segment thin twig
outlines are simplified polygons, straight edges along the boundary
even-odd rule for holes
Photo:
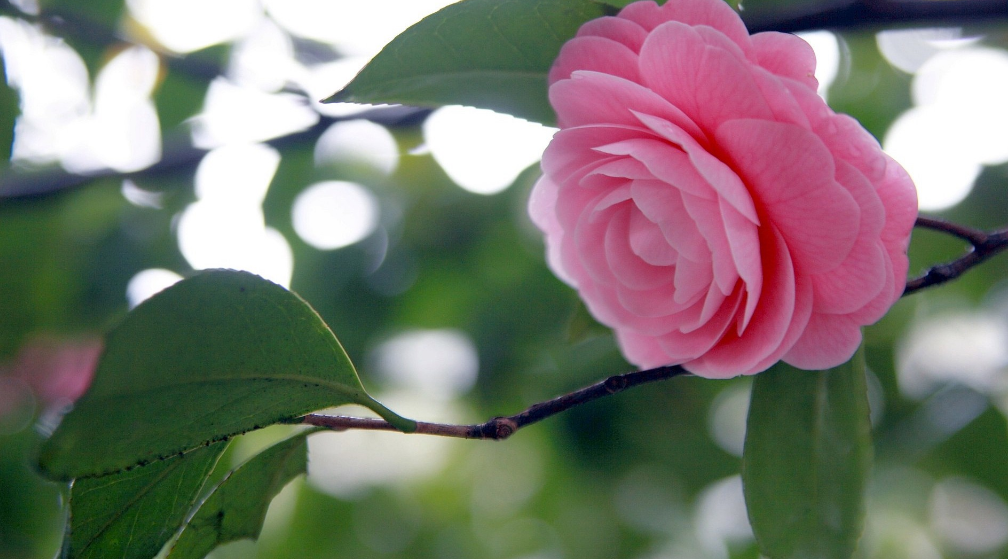
[[[620,392],[630,387],[689,374],[685,369],[678,365],[660,367],[613,376],[589,386],[544,402],[538,403],[515,415],[493,418],[481,424],[451,424],[418,422],[415,433],[458,438],[503,440],[523,427],[555,415],[573,407]],[[944,232],[971,243],[969,251],[961,258],[932,267],[924,275],[909,281],[903,295],[908,295],[925,288],[943,283],[959,276],[972,267],[1008,248],[1008,228],[989,233],[936,218],[919,216],[914,226]],[[398,431],[393,425],[381,419],[311,414],[302,417],[302,423],[339,431],[352,430],[371,430]]]
[[[917,0],[855,0],[851,2],[824,1],[804,13],[794,9],[760,13],[749,16],[743,10],[742,15],[750,32],[772,31],[795,32],[823,29],[834,30],[873,30],[892,27],[914,27],[945,26],[998,21],[1008,19],[1008,3],[1003,0],[953,0],[939,1]],[[741,5],[745,7],[745,0],[741,0]]]
[[[679,365],[673,365],[638,371],[612,376],[602,381],[544,402],[535,404],[515,415],[493,418],[481,424],[460,425],[422,422],[418,422],[415,433],[458,438],[503,440],[519,429],[588,402],[621,392],[633,386],[664,380],[689,373]],[[353,429],[397,431],[395,427],[381,419],[310,414],[302,418],[302,423],[339,431]]]
[[[10,171],[0,178],[0,204],[20,200],[31,200],[49,197],[102,178],[121,179],[143,179],[176,172],[181,172],[195,167],[209,150],[193,146],[184,138],[179,137],[166,142],[166,147],[161,160],[139,171],[125,172],[107,169],[81,174],[66,172],[60,168],[52,167],[37,171],[22,172]],[[358,119],[371,121],[391,128],[412,126],[423,120],[430,113],[430,109],[401,106],[386,106],[366,109],[346,116],[334,117],[321,115],[317,123],[305,129],[263,142],[278,149],[314,142],[331,125],[338,122]]]
[[[966,241],[975,246],[987,242],[989,234],[981,230],[943,220],[939,218],[933,218],[919,215],[914,226],[934,230],[954,236]]]
[[[948,25],[1008,19],[1008,3],[1003,0],[949,0],[942,2],[920,1],[855,0],[851,2],[825,2],[808,11],[791,10],[772,13],[756,11],[742,14],[752,32],[771,30],[794,32],[818,29],[842,29],[944,24]],[[97,178],[132,178],[164,171],[192,168],[205,153],[200,149],[187,147],[166,152],[162,161],[145,170],[132,173],[105,171],[85,175],[67,173],[56,168],[34,173],[10,173],[0,181],[0,201],[47,196],[84,185]],[[46,8],[36,15],[23,13],[6,0],[0,0],[0,14],[41,24],[57,35],[97,45],[109,45],[130,40],[117,30],[90,19],[78,12],[61,12]],[[163,59],[171,71],[206,81],[221,74],[224,68],[197,55],[179,56],[164,55]],[[295,133],[273,140],[281,143],[287,139],[297,141],[312,137],[318,127]]]
[[[933,230],[948,234],[966,241],[971,245],[964,255],[952,261],[933,266],[920,276],[907,282],[903,296],[909,295],[926,288],[944,283],[960,276],[971,268],[985,261],[1008,248],[1008,228],[987,232],[935,218],[919,216],[915,226]]]

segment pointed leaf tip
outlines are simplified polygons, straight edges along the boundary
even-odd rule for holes
[[[493,110],[552,126],[557,118],[548,100],[548,72],[562,45],[574,35],[583,23],[609,13],[613,7],[591,0],[462,0],[428,16],[399,35],[365,66],[349,84],[324,102],[344,101],[377,104],[402,104],[429,107],[448,105],[464,105]]]

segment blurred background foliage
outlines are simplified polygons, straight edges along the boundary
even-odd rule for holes
[[[247,268],[291,288],[312,304],[340,338],[372,392],[396,411],[428,421],[478,422],[628,369],[612,339],[544,264],[542,243],[524,213],[536,159],[551,131],[482,112],[317,104],[344,84],[384,42],[446,0],[295,1],[0,0],[0,48],[7,81],[0,84],[0,149],[12,155],[0,162],[0,559],[53,557],[64,529],[63,489],[33,472],[33,454],[60,409],[85,389],[103,332],[141,299],[196,268]],[[321,434],[311,437],[309,477],[292,482],[273,502],[259,543],[237,542],[215,551],[213,557],[756,558],[738,477],[749,381],[678,378],[578,408],[496,444],[376,433]],[[904,299],[865,335],[877,462],[869,498],[868,528],[858,556],[875,558],[1008,557],[1008,262],[1003,254],[954,282]],[[1008,27],[999,22],[962,27],[951,19],[943,29],[886,31],[872,28],[806,34],[819,55],[822,92],[834,108],[857,117],[908,168],[921,188],[921,210],[986,230],[1008,224]],[[961,254],[960,242],[918,229],[911,245],[911,273]],[[818,1],[746,2],[745,17],[816,10]],[[232,462],[290,431],[277,426],[240,438],[232,450]]]

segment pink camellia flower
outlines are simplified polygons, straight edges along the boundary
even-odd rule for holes
[[[546,237],[550,265],[561,278],[576,288],[596,319],[612,327],[626,357],[641,368],[678,363],[695,374],[713,378],[758,373],[781,359],[803,369],[825,369],[847,361],[861,342],[861,326],[877,321],[903,293],[908,265],[906,251],[917,212],[916,191],[908,175],[853,118],[835,113],[816,95],[815,56],[808,44],[793,35],[772,32],[749,35],[741,19],[722,0],[670,0],[661,7],[649,0],[630,4],[616,15],[590,21],[563,47],[551,70],[549,96],[561,127],[542,157],[543,176],[531,192],[530,215]]]

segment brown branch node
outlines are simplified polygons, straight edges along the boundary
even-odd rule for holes
[[[679,365],[661,367],[612,376],[602,381],[546,401],[537,403],[514,415],[495,417],[481,424],[463,425],[417,422],[414,433],[468,439],[499,440],[506,439],[522,428],[572,408],[622,391],[630,387],[689,374]],[[301,418],[300,423],[321,427],[336,431],[355,429],[398,431],[394,426],[382,419],[310,414]]]
[[[952,261],[934,265],[919,276],[908,281],[902,296],[909,295],[926,288],[942,284],[957,278],[967,271],[1008,248],[1008,228],[988,232],[936,218],[919,216],[914,227],[924,228],[947,234],[966,241],[970,245],[962,256]]]

